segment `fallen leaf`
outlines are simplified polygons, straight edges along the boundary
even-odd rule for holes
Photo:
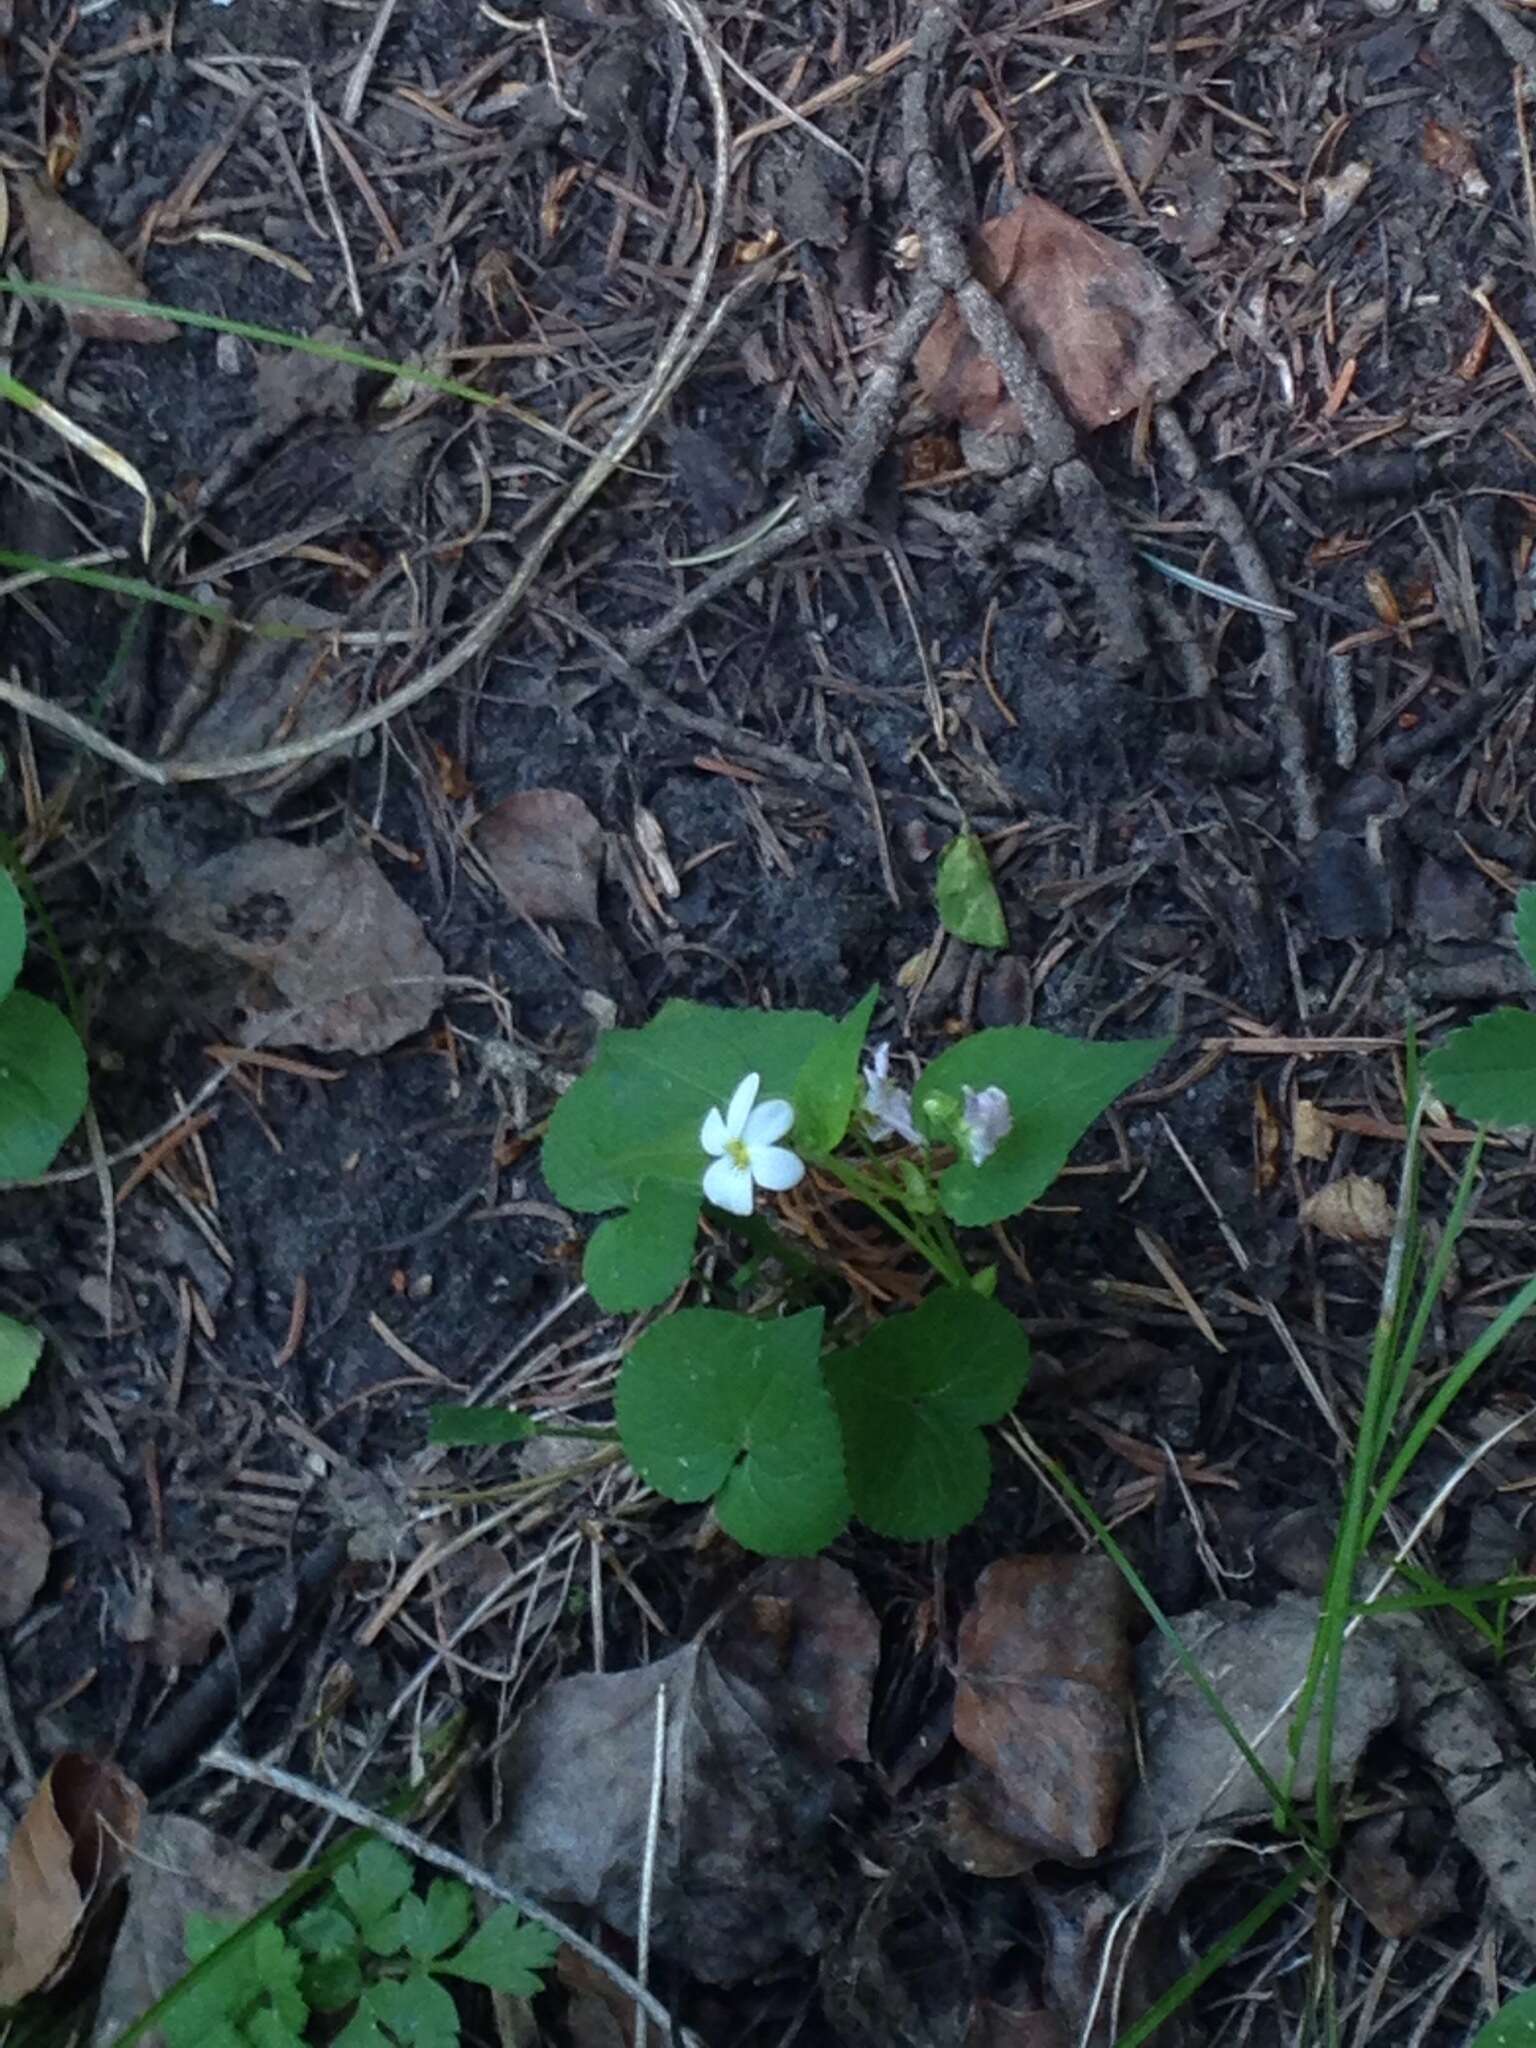
[[[1153,209],[1161,236],[1193,258],[1209,254],[1219,243],[1237,191],[1234,179],[1211,156],[1193,155],[1176,164],[1168,178],[1163,181],[1163,198]]]
[[[1346,1840],[1341,1880],[1343,1889],[1359,1906],[1378,1933],[1390,1940],[1407,1939],[1457,1909],[1459,1887],[1454,1863],[1446,1859],[1446,1836],[1440,1817],[1420,1808],[1376,1815],[1354,1826]]]
[[[72,1752],[60,1756],[49,1770],[13,1834],[0,1891],[0,2010],[56,1982],[69,1964],[93,1910],[106,1898],[133,1853],[144,1811],[144,1798],[136,1785],[112,1765]]]
[[[280,1895],[288,1881],[260,1857],[187,1816],[167,1815],[146,1819],[128,1875],[128,1905],[104,1976],[92,2038],[93,2048],[109,2048],[119,2035],[187,1973],[186,1920],[193,1913],[221,1920],[242,1921]]]
[[[443,995],[443,962],[414,913],[395,895],[367,855],[346,840],[311,848],[272,839],[257,839],[211,859],[172,886],[161,901],[157,919],[168,936],[191,949],[219,954],[255,969],[260,978],[249,996],[250,1013],[239,1034],[247,1045],[298,1044],[317,1051],[381,1052],[425,1028]]]
[[[34,277],[41,284],[147,301],[148,291],[127,261],[105,236],[58,196],[49,184],[40,179],[21,179],[19,191]],[[158,315],[67,304],[63,309],[68,326],[78,337],[142,343],[164,343],[177,337],[178,325]]]
[[[747,1681],[770,1699],[804,1753],[828,1764],[869,1761],[868,1734],[880,1640],[879,1624],[852,1573],[824,1557],[776,1561],[757,1574],[711,1633],[711,1645],[724,1672]]]
[[[1356,159],[1347,164],[1337,173],[1316,179],[1314,189],[1322,199],[1321,227],[1325,230],[1336,224],[1364,193],[1372,175],[1372,166]]]
[[[1382,1242],[1391,1238],[1395,1223],[1393,1208],[1381,1184],[1359,1175],[1344,1175],[1320,1188],[1301,1205],[1300,1222],[1334,1240],[1353,1243]]]
[[[125,1640],[142,1648],[150,1663],[160,1668],[177,1669],[202,1663],[227,1627],[231,1604],[229,1589],[217,1578],[200,1578],[172,1557],[162,1556],[154,1560],[148,1588],[149,1597],[137,1605],[135,1615],[123,1632]]]
[[[1016,2008],[979,1998],[972,2007],[963,2048],[1070,2048],[1069,2035],[1060,2016],[1047,2009],[1035,2007]]]
[[[176,759],[182,763],[239,756],[292,740],[309,740],[332,730],[357,710],[357,678],[325,636],[343,622],[339,614],[279,594],[264,600],[251,616],[254,625],[301,629],[308,637],[246,636],[206,709],[192,723]],[[285,771],[233,779],[224,785],[255,816],[268,818],[285,800],[312,785],[352,752],[355,744],[321,750]]]
[[[1310,1100],[1298,1099],[1293,1110],[1292,1149],[1295,1158],[1325,1162],[1331,1154],[1335,1135],[1333,1124]]]
[[[1123,1580],[1108,1558],[1092,1557],[1010,1557],[988,1567],[978,1580],[976,1601],[960,1626],[954,1720],[955,1739],[982,1765],[956,1790],[952,1847],[969,1848],[966,1868],[985,1860],[990,1875],[1015,1874],[1045,1860],[1084,1860],[1099,1854],[1111,1840],[1134,1758],[1129,1711],[1131,1668],[1129,1625],[1133,1603]]]
[[[983,223],[973,253],[977,276],[999,301],[1069,413],[1084,427],[1097,428],[1134,413],[1146,398],[1168,401],[1215,353],[1158,271],[1134,248],[1112,240],[1038,196],[1029,194],[1014,210]],[[1018,434],[1025,423],[1004,388],[1000,371],[973,342],[956,304],[948,302],[918,350],[915,367],[923,391],[938,414],[998,434]]]
[[[1109,1884],[1120,1898],[1166,1907],[1182,1886],[1223,1852],[1237,1817],[1270,1813],[1271,1798],[1236,1751],[1227,1729],[1163,1635],[1148,1636],[1135,1657],[1141,1769],[1124,1805]],[[1317,1633],[1317,1601],[1298,1594],[1285,1594],[1264,1609],[1229,1600],[1178,1617],[1178,1633],[1190,1656],[1275,1781],[1289,1784],[1292,1798],[1303,1807],[1314,1797],[1317,1780],[1318,1717],[1314,1715],[1293,1772],[1288,1746],[1289,1716],[1282,1710],[1306,1679]],[[1370,1738],[1395,1718],[1398,1702],[1397,1662],[1392,1645],[1381,1635],[1361,1631],[1345,1647],[1330,1755],[1334,1783],[1346,1786]],[[1195,1828],[1204,1831],[1171,1857],[1169,1848]]]
[[[41,1495],[24,1472],[11,1464],[0,1464],[0,1631],[12,1627],[28,1613],[47,1576],[53,1541],[43,1516]]]
[[[837,1779],[834,1771],[801,1758],[758,1689],[722,1671],[707,1648],[696,1642],[651,1665],[630,1671],[572,1676],[550,1686],[526,1714],[502,1752],[500,1764],[505,1820],[490,1857],[491,1868],[543,1900],[577,1902],[631,1938],[637,1932],[647,1813],[651,1797],[658,1692],[666,1687],[661,1818],[654,1869],[652,1946],[709,1984],[730,1984],[765,1973],[790,1957],[815,1953],[825,1938],[826,1833]]]
[[[99,1459],[86,1452],[44,1447],[25,1452],[27,1468],[51,1505],[60,1501],[78,1517],[88,1535],[98,1544],[111,1545],[132,1527],[132,1517],[121,1482]]]
[[[1475,150],[1466,135],[1431,118],[1426,121],[1422,140],[1422,151],[1425,162],[1453,180],[1468,200],[1478,203],[1489,198],[1490,186],[1479,165]]]
[[[513,908],[530,918],[598,924],[597,888],[602,862],[603,832],[598,820],[579,796],[557,789],[532,789],[508,795],[487,814],[477,829],[476,840],[494,878]]]

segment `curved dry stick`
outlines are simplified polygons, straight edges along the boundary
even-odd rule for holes
[[[490,647],[514,615],[559,538],[620,465],[705,348],[736,301],[736,293],[726,297],[694,332],[713,282],[726,230],[732,138],[719,64],[697,0],[657,0],[678,23],[694,50],[712,112],[714,163],[709,218],[695,273],[683,306],[647,382],[600,453],[593,458],[535,540],[507,589],[475,619],[454,648],[387,700],[328,731],[244,755],[180,763],[150,761],[98,733],[83,720],[9,680],[0,679],[0,702],[50,727],[101,758],[157,787],[224,780],[286,768],[353,742],[424,700]]]

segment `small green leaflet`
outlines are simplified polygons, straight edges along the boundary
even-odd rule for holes
[[[19,1400],[29,1384],[41,1353],[43,1339],[40,1332],[6,1315],[0,1315],[0,1412]]]
[[[1430,1087],[1441,1100],[1472,1121],[1504,1128],[1536,1125],[1536,1012],[1503,1007],[1485,1014],[1449,1036],[1445,1043],[1427,1056],[1425,1066]]]
[[[1470,2048],[1536,2048],[1536,1989],[1528,1989],[1507,2002],[1484,2026],[1474,2038]]]
[[[24,991],[14,990],[0,1002],[0,1181],[34,1179],[48,1170],[63,1142],[84,1112],[89,1091],[85,1053],[71,1024],[56,1007]]]
[[[421,1970],[402,1978],[380,1978],[365,1989],[355,2018],[338,2038],[345,2042],[359,2024],[382,2031],[405,2048],[450,2048],[459,2038],[458,2011],[451,1994],[430,1975]]]
[[[819,1363],[824,1313],[818,1308],[769,1322],[709,1309],[683,1309],[642,1335],[621,1369],[615,1410],[624,1449],[645,1481],[672,1500],[694,1503],[713,1496],[721,1527],[745,1547],[772,1556],[810,1555],[827,1545],[846,1525],[848,1511],[839,1428]]]
[[[972,944],[998,949],[1006,947],[1010,938],[984,846],[974,833],[966,832],[954,838],[941,857],[938,870],[936,896],[939,917],[945,929],[955,937]]]
[[[859,1066],[878,992],[872,987],[859,1004],[819,1042],[806,1060],[793,1089],[795,1119],[788,1142],[801,1155],[812,1159],[832,1153],[845,1137],[859,1088]]]
[[[474,1447],[517,1444],[527,1440],[536,1433],[536,1426],[531,1417],[515,1410],[438,1405],[431,1409],[429,1419],[429,1442],[438,1445]]]
[[[525,1920],[515,1907],[504,1903],[489,1917],[458,1953],[437,1966],[446,1973],[518,1997],[533,1997],[542,1987],[541,1973],[553,1965],[559,1949],[559,1939],[539,1923]]]
[[[379,1955],[397,1954],[404,1941],[396,1911],[402,1899],[412,1890],[412,1865],[403,1854],[386,1843],[375,1841],[364,1844],[353,1858],[336,1871],[332,1887],[358,1925],[367,1946]]]
[[[433,1880],[425,1898],[413,1893],[401,1901],[398,1922],[406,1951],[416,1962],[433,1963],[462,1940],[468,1931],[472,1915],[472,1901],[467,1887],[461,1883],[440,1878]]]
[[[586,1250],[583,1273],[596,1305],[610,1313],[630,1313],[657,1306],[666,1300],[689,1270],[697,1233],[701,1187],[677,1189],[648,1178],[639,1184],[633,1208],[600,1224]]]
[[[960,1099],[964,1088],[1000,1087],[1009,1098],[1013,1130],[979,1168],[961,1157],[942,1174],[937,1185],[944,1209],[953,1220],[965,1226],[985,1225],[1016,1215],[1048,1190],[1084,1133],[1117,1096],[1140,1080],[1168,1050],[1173,1040],[1083,1041],[1028,1026],[981,1031],[944,1052],[926,1069],[913,1093],[917,1126],[936,1141],[943,1138],[942,1128],[924,1114],[924,1099],[937,1094]]]
[[[830,1357],[824,1366],[842,1427],[848,1485],[855,1514],[877,1533],[901,1540],[926,1540],[954,1533],[981,1512],[990,1486],[990,1453],[980,1427],[1009,1413],[1029,1376],[1029,1340],[1012,1313],[975,1291],[944,1287],[928,1295],[914,1312],[888,1317],[860,1344]]]
[[[266,1923],[236,1945],[165,2012],[161,2024],[169,2048],[206,2048],[209,2036],[223,2029],[248,2032],[257,2009],[266,2010],[284,2031],[301,2036],[310,2015],[298,1987],[303,1960],[275,1924]],[[227,1940],[231,1929],[205,1915],[190,1914],[183,1938],[189,1962],[200,1962]]]
[[[1536,977],[1536,885],[1521,890],[1517,898],[1515,916],[1515,934],[1518,947],[1531,974]]]
[[[0,999],[9,994],[19,974],[25,953],[26,944],[25,915],[23,901],[15,882],[9,873],[0,868]]]

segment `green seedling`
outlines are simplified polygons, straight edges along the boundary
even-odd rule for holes
[[[1536,1013],[1527,1008],[1504,1007],[1484,1014],[1450,1035],[1426,1060],[1426,1073],[1433,1092],[1455,1110],[1477,1122],[1500,1128],[1536,1126]],[[1527,968],[1536,978],[1536,887],[1526,887],[1517,898],[1514,934]]]
[[[158,2022],[168,2048],[298,2048],[321,2037],[336,2048],[458,2048],[460,2012],[449,1983],[455,1980],[526,1998],[538,1993],[559,1945],[553,1933],[504,1904],[472,1931],[473,1905],[468,1887],[452,1879],[434,1878],[424,1895],[414,1889],[413,1865],[400,1851],[380,1841],[366,1842],[339,1865],[312,1905],[285,1922],[259,1920],[234,1941],[228,1926],[196,1914],[188,1919],[185,1948],[194,1970],[163,2005]]]

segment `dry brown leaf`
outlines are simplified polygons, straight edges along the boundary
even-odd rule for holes
[[[723,1669],[752,1683],[772,1700],[804,1752],[826,1763],[869,1761],[868,1732],[880,1638],[879,1624],[852,1573],[825,1558],[784,1560],[763,1567],[712,1633],[711,1643]]]
[[[168,890],[159,907],[160,927],[178,943],[239,961],[262,976],[240,1035],[247,1045],[298,1044],[317,1051],[380,1052],[425,1028],[443,995],[443,963],[414,912],[391,890],[370,858],[345,840],[325,847],[303,847],[272,839],[257,839],[208,861]]]
[[[999,301],[1069,413],[1083,426],[1094,429],[1134,413],[1146,398],[1165,402],[1213,358],[1214,350],[1158,271],[1135,248],[1113,241],[1035,194],[1011,211],[982,224],[973,253],[977,275]],[[957,306],[950,300],[919,348],[915,367],[924,392],[938,414],[996,434],[1019,433],[1025,423],[1004,389],[1000,371],[973,342]]]
[[[1297,1099],[1293,1113],[1292,1148],[1295,1158],[1325,1162],[1331,1154],[1335,1136],[1334,1128],[1330,1120],[1309,1100]]]
[[[0,1465],[0,1630],[11,1628],[28,1613],[47,1576],[53,1542],[43,1515],[40,1493],[23,1471],[9,1463]]]
[[[155,1559],[147,1598],[137,1604],[135,1613],[123,1631],[125,1640],[142,1647],[150,1662],[159,1668],[177,1669],[202,1663],[227,1627],[231,1604],[231,1593],[220,1579],[199,1577],[170,1556]]]
[[[979,1867],[976,1851],[985,1842],[985,1866],[1001,1876],[1010,1843],[1014,1873],[1044,1860],[1080,1861],[1101,1853],[1112,1838],[1133,1759],[1129,1708],[1131,1677],[1130,1596],[1114,1564],[1102,1557],[1023,1557],[999,1560],[978,1579],[976,1602],[960,1626],[954,1736],[983,1767],[961,1787],[952,1811],[956,1843],[970,1850],[966,1867]]]
[[[130,265],[106,237],[65,202],[43,179],[19,180],[21,207],[29,244],[33,275],[42,284],[147,301],[149,293]],[[63,308],[70,330],[79,337],[141,343],[164,343],[178,335],[177,325],[159,315],[68,305]]]
[[[517,792],[500,801],[482,820],[476,832],[477,843],[497,883],[514,908],[530,918],[598,924],[597,889],[602,860],[603,832],[597,819],[581,798],[562,790],[540,788]]]
[[[1476,204],[1489,197],[1490,186],[1480,168],[1474,147],[1466,135],[1429,118],[1423,131],[1422,151],[1425,162],[1456,182],[1465,197]]]
[[[1373,1927],[1387,1940],[1406,1940],[1456,1909],[1459,1889],[1455,1864],[1446,1855],[1448,1844],[1439,1817],[1419,1808],[1376,1815],[1359,1823],[1347,1837],[1341,1880],[1349,1897],[1358,1904]]]
[[[562,1678],[542,1692],[500,1752],[505,1821],[489,1860],[492,1869],[549,1902],[576,1901],[631,1937],[637,1928],[659,1688],[666,1687],[662,1818],[654,1872],[653,1950],[678,1960],[705,1983],[728,1984],[764,1974],[792,1956],[815,1953],[826,1937],[826,1836],[838,1777],[835,1769],[800,1756],[770,1702],[757,1688],[721,1669],[706,1645],[696,1642],[645,1668]]]
[[[1070,2035],[1063,2019],[1054,2012],[1038,2007],[1013,2008],[985,1999],[978,1999],[972,2007],[963,2048],[1070,2048]]]
[[[1364,1176],[1344,1175],[1320,1189],[1303,1203],[1300,1214],[1302,1223],[1337,1241],[1356,1243],[1387,1241],[1392,1235],[1395,1221],[1392,1206],[1382,1185]]]
[[[128,1869],[129,1899],[102,1986],[93,2035],[93,2048],[105,2048],[186,1974],[186,1922],[193,1912],[228,1922],[243,1921],[282,1893],[287,1880],[264,1860],[189,1817],[169,1815],[148,1818],[140,1836],[139,1851]]]
[[[114,1766],[73,1752],[56,1759],[14,1832],[0,1889],[0,2010],[56,1982],[72,1958],[91,1911],[113,1887],[134,1849],[146,1803],[137,1786]]]

